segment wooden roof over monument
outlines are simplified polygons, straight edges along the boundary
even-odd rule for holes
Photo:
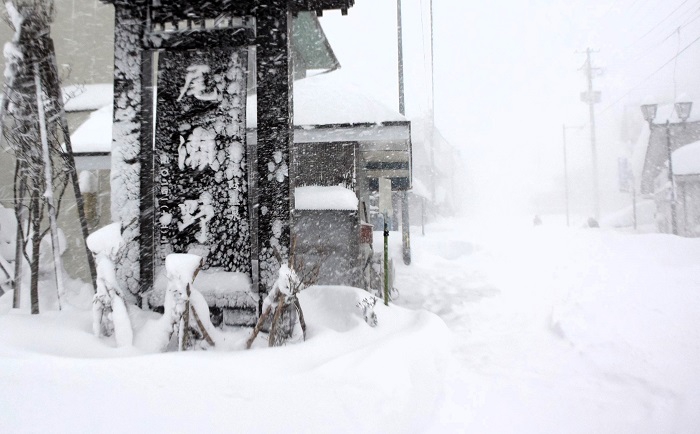
[[[257,7],[272,4],[281,4],[284,0],[182,0],[102,0],[103,2],[119,6],[129,6],[137,8],[149,7],[151,11],[151,20],[155,23],[164,23],[176,20],[192,20],[215,19],[223,15],[239,16],[252,15]],[[348,8],[353,6],[355,0],[287,0],[288,6],[292,12],[313,11],[320,13],[325,10],[340,10],[345,14]]]

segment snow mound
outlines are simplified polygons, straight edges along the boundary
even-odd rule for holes
[[[316,286],[303,291],[299,297],[305,312],[310,311],[315,320],[313,326],[319,330],[331,330],[341,333],[350,331],[365,324],[361,311],[355,305],[364,298],[369,298],[370,294],[364,291],[357,291],[353,288],[334,286],[328,286],[324,287]]]
[[[605,216],[601,221],[601,226],[609,228],[628,228],[633,227],[634,221],[634,211],[632,206],[629,206]],[[638,228],[645,227],[650,227],[655,228],[655,223],[656,205],[654,200],[642,200],[637,203],[637,222]]]
[[[365,323],[356,302],[371,295],[361,289],[325,286],[308,288],[299,295],[308,327],[307,342],[269,349],[261,335],[251,351],[225,351],[241,347],[251,329],[225,329],[216,338],[216,351],[152,354],[142,346],[143,333],[160,316],[131,306],[129,312],[135,331],[135,347],[114,349],[113,338],[97,339],[90,333],[90,311],[68,310],[32,316],[14,311],[0,316],[0,352],[1,358],[0,388],[14,392],[0,397],[0,407],[8,410],[3,423],[3,432],[140,432],[155,426],[159,432],[203,431],[228,433],[233,427],[239,432],[288,432],[292,420],[294,432],[403,432],[424,430],[440,403],[449,353],[449,333],[444,323],[434,315],[423,311],[412,311],[396,306],[376,305],[379,325],[373,328]],[[58,417],[35,418],[37,404]],[[129,418],[114,415],[130,413]]]

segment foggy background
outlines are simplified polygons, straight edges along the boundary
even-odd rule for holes
[[[588,126],[588,106],[579,100],[587,85],[583,69],[586,48],[600,50],[592,55],[593,66],[603,69],[594,79],[594,89],[602,92],[602,102],[596,105],[597,142],[602,215],[631,204],[629,195],[617,192],[617,158],[631,154],[644,122],[639,107],[643,102],[674,102],[674,93],[698,100],[700,93],[700,0],[633,0],[513,1],[473,2],[434,0],[435,117],[437,126],[465,159],[464,208],[470,214],[493,217],[506,215],[564,213],[564,182],[562,124],[581,125],[586,128],[567,131],[571,212],[584,218],[593,214],[591,151]],[[386,104],[397,108],[396,49],[396,0],[358,0],[348,17],[330,13],[320,19],[344,69]],[[430,0],[403,1],[404,54],[406,63],[407,113],[411,118],[430,111]],[[700,110],[699,100],[693,110]]]

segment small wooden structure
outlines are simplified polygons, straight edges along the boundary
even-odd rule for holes
[[[290,168],[292,192],[301,187],[311,187],[322,197],[315,203],[298,203],[294,194],[290,197],[292,213],[292,233],[297,241],[295,253],[303,256],[306,263],[313,264],[319,258],[324,258],[318,283],[366,287],[368,278],[365,274],[371,243],[370,209],[377,194],[379,179],[384,178],[398,190],[411,185],[412,173],[411,123],[393,110],[383,106],[348,83],[342,70],[305,78],[295,83],[294,97],[295,129]],[[236,306],[252,308],[246,305],[247,295],[235,296],[226,293],[205,271],[198,279],[198,285],[209,284],[213,291],[202,291],[212,307]],[[257,95],[250,94],[246,103],[247,123],[246,146],[249,160],[254,167],[257,142]],[[79,165],[85,167],[108,167],[109,153],[102,157],[94,155],[91,148],[84,147],[76,159]],[[97,111],[76,133],[82,130],[97,131],[109,129],[111,121]],[[250,182],[250,208],[257,209],[255,184]],[[149,298],[149,304],[157,306],[162,305],[162,291]],[[257,214],[250,213],[250,226],[253,239],[257,226]],[[240,276],[229,276],[238,286],[245,287],[246,281]],[[338,194],[345,195],[340,203],[336,199]],[[334,62],[324,62],[326,68]],[[347,193],[352,195],[353,200],[348,200]],[[360,235],[362,226],[365,238]],[[160,275],[156,280],[164,281]]]
[[[168,253],[196,249],[205,255],[205,267],[246,274],[266,292],[273,282],[279,265],[273,254],[275,248],[284,256],[289,254],[290,207],[289,156],[293,138],[291,35],[291,17],[300,12],[340,9],[345,13],[355,0],[103,0],[115,7],[115,56],[112,167],[112,218],[122,222],[126,249],[118,264],[118,279],[136,298],[153,287],[158,265]],[[255,47],[258,106],[257,113],[258,133],[253,182],[259,195],[256,238],[252,237],[247,222],[251,210],[248,203],[249,179],[245,148],[246,58],[249,47]],[[153,90],[155,84],[159,90],[154,111]],[[199,225],[188,224],[199,219]]]

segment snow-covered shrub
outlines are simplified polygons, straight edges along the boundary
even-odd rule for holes
[[[301,282],[295,271],[287,265],[283,263],[278,272],[278,277],[269,293],[263,302],[263,312],[270,308],[274,315],[270,327],[269,346],[278,346],[284,344],[288,339],[293,337],[295,326],[298,321],[297,309],[298,301],[296,294],[302,289]]]
[[[212,338],[214,327],[211,322],[207,303],[201,293],[191,287],[202,265],[202,257],[191,254],[171,254],[166,257],[165,266],[168,283],[164,301],[164,315],[161,321],[167,332],[163,334],[165,338],[162,347],[167,347],[174,334],[177,338],[177,347],[180,351],[193,348],[204,339],[211,347],[215,344]]]
[[[133,341],[133,332],[124,300],[124,293],[117,280],[114,261],[123,243],[120,223],[113,223],[96,231],[87,238],[88,248],[95,254],[97,276],[96,285],[96,292],[93,299],[93,332],[97,337],[114,335],[118,346],[131,346]]]
[[[296,237],[292,237],[291,248],[292,256],[285,261],[276,249],[274,253],[278,263],[282,264],[278,271],[277,278],[263,303],[262,313],[252,333],[247,342],[247,348],[250,348],[257,335],[265,324],[269,323],[269,346],[279,346],[288,342],[306,338],[306,326],[302,309],[297,295],[304,289],[317,283],[322,265],[329,255],[327,251],[319,251],[317,261],[313,264],[307,263],[303,255],[295,255],[296,245]],[[269,319],[271,312],[273,316]]]
[[[377,301],[376,297],[371,296],[364,299],[357,303],[357,307],[361,309],[366,323],[372,327],[378,326],[378,319],[374,309]]]
[[[281,346],[290,340],[294,340],[300,334],[303,340],[305,336],[305,323],[302,309],[297,296],[299,292],[305,288],[304,282],[298,275],[295,270],[284,263],[278,271],[278,277],[263,302],[262,313],[254,330],[247,342],[248,349],[272,313],[269,329],[269,346]],[[302,333],[295,333],[298,329]]]

